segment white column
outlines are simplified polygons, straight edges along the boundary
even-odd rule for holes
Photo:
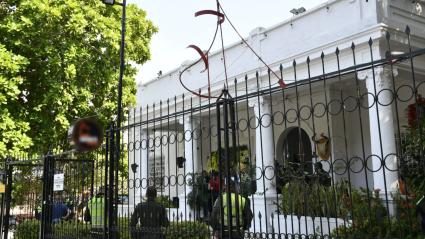
[[[184,120],[184,134],[185,138],[184,145],[186,162],[185,167],[186,165],[186,174],[194,172],[194,173],[199,172],[200,158],[198,158],[198,139],[196,135],[199,129],[199,121],[190,117],[186,117]]]
[[[198,173],[199,167],[198,168],[200,158],[198,156],[198,140],[193,132],[199,128],[199,124],[198,120],[188,116],[183,119],[182,123],[184,130],[184,157],[186,160],[183,169],[180,169],[180,173],[183,174],[183,170],[185,170],[184,173],[186,176],[186,183],[194,179],[193,173]],[[191,209],[187,202],[187,195],[192,191],[192,187],[186,184],[185,183],[184,187],[179,196],[180,203],[179,214],[179,218],[181,213],[184,217],[180,220],[193,220],[195,215],[194,214],[194,210]]]
[[[276,195],[276,187],[274,177],[274,157],[273,134],[273,129],[271,123],[271,115],[272,117],[271,109],[269,101],[262,97],[259,102],[255,102],[254,107],[253,105],[256,119],[256,126],[258,125],[255,132],[256,144],[255,152],[256,160],[256,173],[257,178],[262,178],[259,180],[257,180],[257,193],[270,194]],[[261,170],[259,169],[265,170],[265,177],[261,177]]]
[[[259,100],[251,101],[250,106],[254,109],[256,120],[256,126],[259,126],[254,130],[256,131],[255,136],[256,140],[255,149],[256,175],[257,193],[253,196],[252,208],[254,208],[254,213],[255,219],[252,224],[250,230],[257,232],[266,232],[271,233],[273,230],[273,226],[271,218],[271,214],[277,210],[276,203],[277,195],[274,172],[275,167],[273,137],[273,131],[271,119],[272,114],[269,101],[262,96]],[[261,212],[261,220],[258,218]]]
[[[397,162],[396,137],[394,128],[395,120],[393,109],[395,102],[393,99],[393,88],[391,76],[391,71],[380,68],[375,70],[375,80],[374,80],[372,71],[368,71],[366,77],[366,84],[369,95],[368,100],[369,106],[373,105],[369,110],[370,143],[371,149],[371,155],[376,155],[379,157],[372,156],[372,167],[375,172],[373,173],[374,189],[381,189],[380,194],[383,199],[387,199],[392,201],[391,192],[398,190],[394,186],[398,179],[398,175],[396,171],[390,171],[398,169]],[[393,213],[393,207],[391,207],[389,211]],[[385,196],[385,189],[387,193]],[[382,159],[382,164],[380,159]]]

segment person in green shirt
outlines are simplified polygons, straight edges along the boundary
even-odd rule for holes
[[[104,236],[105,224],[105,216],[106,218],[105,209],[105,188],[101,187],[95,197],[91,198],[87,203],[87,207],[85,212],[84,215],[84,221],[89,222],[91,222],[91,226],[92,230],[91,229],[92,238],[103,238]]]
[[[242,239],[244,238],[244,231],[249,229],[251,222],[253,218],[253,214],[250,207],[250,200],[246,198],[239,194],[239,187],[238,183],[234,181],[229,181],[229,193],[223,192],[222,196],[223,210],[223,215],[221,215],[221,202],[219,197],[215,203],[212,211],[210,223],[214,231],[215,236],[219,238]],[[223,216],[224,225],[221,225],[222,223],[221,219]],[[221,230],[223,226],[223,235],[221,235]]]

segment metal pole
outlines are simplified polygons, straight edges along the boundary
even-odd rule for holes
[[[114,186],[114,175],[115,177],[114,170],[115,170],[114,163],[114,156],[115,158],[114,149],[114,143],[115,129],[112,125],[111,134],[111,138],[110,136],[111,144],[110,142],[111,147],[110,148],[111,152],[109,160],[109,170],[108,181],[109,179],[108,186],[107,194],[108,202],[107,200],[108,208],[108,238],[110,239],[114,239],[113,231],[112,230],[114,227],[114,203],[115,205],[114,198],[114,194],[113,190]],[[119,149],[115,149],[115,153],[117,150]]]
[[[5,206],[5,215],[3,219],[4,229],[4,239],[8,238],[9,225],[10,211],[11,198],[12,188],[12,175],[13,167],[10,163],[12,159],[9,156],[6,161],[6,184],[5,201],[6,205]]]
[[[126,23],[126,0],[123,0],[122,4],[120,4],[122,7],[122,18],[121,27],[122,27],[121,31],[121,35],[120,56],[120,71],[119,75],[118,92],[118,100],[117,119],[117,128],[120,128],[122,119],[122,95],[123,89],[122,91],[123,80],[125,68],[125,43]],[[119,139],[116,141],[119,142]],[[119,153],[119,148],[118,151]]]
[[[4,200],[5,196],[4,193],[2,193],[1,198],[1,203],[0,216],[1,214],[0,218],[1,216],[0,221],[0,238],[1,238],[3,234],[2,227],[3,229],[4,209]]]
[[[0,238],[2,238],[3,232],[4,218],[4,211],[5,195],[5,191],[1,196],[0,220]],[[3,167],[4,173],[1,177],[1,181],[4,185],[6,182],[5,183],[6,175],[6,162],[5,162]]]
[[[122,109],[123,79],[125,71],[125,45],[126,23],[126,0],[123,0],[122,4],[120,4],[122,7],[121,31],[121,35],[120,56],[120,70],[119,74],[118,91],[118,95],[117,116],[117,123],[116,128],[120,128],[121,127],[122,117]],[[119,145],[120,141],[119,135],[119,131],[117,131],[117,145]],[[118,147],[116,152],[118,157],[116,158],[119,159],[120,153],[120,148]]]
[[[49,152],[44,159],[43,176],[43,185],[42,206],[42,210],[40,220],[41,218],[39,238],[46,238],[47,234],[51,233],[51,226],[52,218],[51,209],[52,205],[53,185],[53,180],[54,168],[53,164],[54,156]]]
[[[119,170],[118,164],[119,165],[121,149],[120,144],[120,130],[122,119],[122,108],[123,80],[125,69],[125,45],[126,23],[126,0],[123,0],[122,4],[120,4],[122,7],[121,35],[120,58],[120,68],[118,88],[118,102],[117,111],[116,140],[115,138],[116,146],[115,150],[116,154],[115,161],[114,161],[112,156],[110,161],[111,165],[110,170],[111,170],[110,177],[110,201],[111,199],[110,205],[113,207],[109,209],[112,210],[109,218],[110,223],[109,228],[110,233],[111,231],[111,227],[114,227],[114,233],[109,235],[110,238],[115,238],[115,234],[116,226],[115,218],[117,215],[116,200],[114,200],[114,181],[113,170]],[[116,177],[116,182],[118,179]]]

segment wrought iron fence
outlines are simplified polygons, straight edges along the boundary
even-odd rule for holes
[[[112,125],[106,132],[106,144],[96,153],[69,156],[51,155],[37,162],[44,166],[43,192],[39,194],[44,201],[40,226],[42,238],[212,238],[320,238],[418,238],[423,236],[424,223],[417,219],[425,213],[420,199],[425,192],[424,181],[424,150],[423,131],[425,102],[424,97],[424,75],[419,63],[424,61],[425,49],[415,49],[411,46],[410,32],[407,28],[403,53],[396,54],[389,33],[379,41],[337,49],[332,53],[293,62],[289,67],[282,65],[278,72],[288,85],[284,89],[275,83],[274,74],[259,71],[242,79],[237,78],[214,99],[181,95],[142,108],[127,110],[127,124],[118,129]],[[72,190],[66,197],[73,195],[75,216],[72,223],[59,222],[55,224],[53,218],[53,177],[61,170],[65,175],[65,190]],[[388,54],[382,55],[383,44]],[[121,145],[117,145],[116,137],[121,139]]]
[[[125,184],[117,188],[120,194],[129,194],[129,204],[125,215],[134,215],[134,207],[149,205],[145,196],[148,186],[156,187],[162,205],[166,208],[167,216],[172,223],[196,222],[190,232],[197,232],[199,227],[209,228],[210,233],[194,236],[199,238],[217,235],[222,238],[401,238],[423,236],[417,216],[420,210],[416,204],[424,192],[421,183],[425,166],[423,159],[422,117],[423,85],[424,79],[415,63],[423,60],[424,49],[413,50],[410,44],[410,33],[408,28],[404,36],[407,44],[401,53],[396,54],[391,44],[391,36],[389,32],[379,43],[372,40],[359,46],[355,45],[300,62],[294,61],[290,67],[280,66],[279,73],[288,85],[283,90],[277,83],[273,74],[261,72],[235,80],[216,98],[206,99],[199,96],[178,96],[128,112],[128,125],[118,129],[124,139],[125,159],[129,165],[129,176],[121,181]],[[130,231],[140,230],[136,219],[130,226]],[[382,44],[386,47],[387,54],[381,58]],[[253,215],[252,221],[244,207],[249,207]],[[234,194],[237,202],[226,194]],[[237,187],[233,189],[232,182],[236,182]],[[409,135],[403,141],[401,135]]]

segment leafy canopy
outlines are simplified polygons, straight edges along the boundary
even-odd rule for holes
[[[0,2],[0,151],[0,155],[16,152],[32,146],[43,152],[54,146],[64,146],[57,143],[65,141],[67,128],[76,119],[87,116],[96,116],[105,124],[112,119],[116,111],[121,21],[121,7],[104,5],[101,0],[9,0]],[[128,5],[127,12],[126,56],[127,65],[123,85],[123,106],[129,106],[135,103],[136,86],[134,77],[137,71],[133,63],[142,64],[150,58],[149,44],[152,36],[157,30],[151,21],[146,19],[146,13],[134,5]]]

